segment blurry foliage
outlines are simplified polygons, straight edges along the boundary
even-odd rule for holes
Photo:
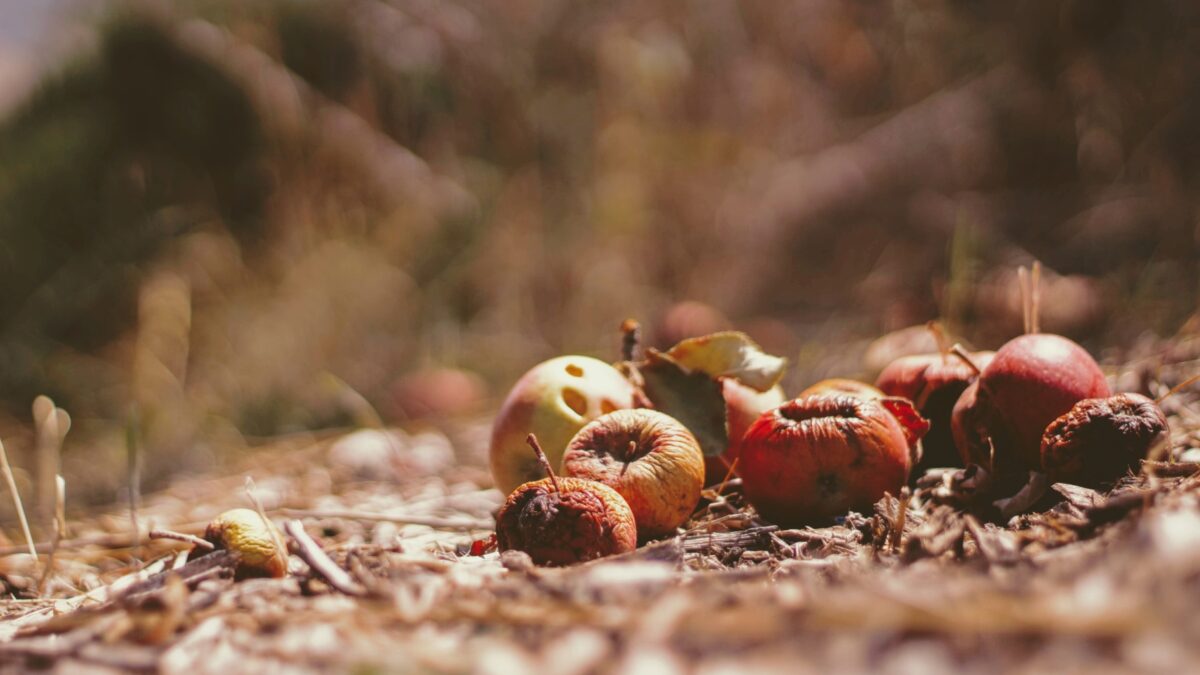
[[[984,0],[750,2],[395,0],[192,0],[152,14],[122,13],[98,26],[99,47],[64,66],[0,126],[0,391],[14,411],[45,390],[80,418],[119,419],[131,403],[143,408],[149,460],[261,434],[349,421],[321,374],[331,373],[389,417],[405,407],[394,387],[399,377],[444,365],[482,373],[497,392],[530,364],[556,351],[615,357],[621,318],[642,317],[653,336],[673,335],[669,309],[694,298],[794,362],[789,390],[823,375],[855,375],[866,338],[943,314],[971,340],[991,347],[1020,327],[1004,271],[1037,257],[1058,273],[1044,325],[1096,343],[1125,344],[1143,330],[1174,331],[1200,300],[1197,194],[1200,189],[1200,9],[1186,0]],[[235,46],[252,49],[302,85],[197,56],[177,38],[197,18],[216,25]],[[440,182],[459,187],[475,201],[470,209],[440,210],[431,195]],[[364,147],[337,125],[347,118],[379,133]],[[296,132],[289,99],[299,95],[310,115]],[[429,165],[426,175],[402,158],[405,147]],[[374,151],[411,169],[392,175]]]

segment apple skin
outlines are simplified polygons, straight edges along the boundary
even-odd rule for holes
[[[722,392],[726,407],[728,443],[727,449],[720,455],[704,457],[705,465],[705,485],[714,485],[725,479],[730,468],[740,455],[740,447],[741,441],[746,432],[762,413],[783,404],[787,399],[782,388],[778,384],[765,392],[760,392],[739,382],[732,378],[722,378]]]
[[[639,537],[645,540],[670,535],[690,517],[700,499],[704,476],[703,454],[693,434],[676,419],[658,411],[643,408],[616,411],[590,422],[570,441],[562,458],[562,473],[566,476],[596,481],[612,488],[625,499],[634,515]]]
[[[912,401],[921,415],[930,421],[930,429],[922,441],[924,453],[918,468],[961,466],[961,459],[954,441],[951,422],[954,406],[970,383],[976,379],[976,372],[959,358],[949,354],[934,353],[899,357],[885,368],[877,378],[876,385],[885,395],[906,398]],[[990,363],[995,353],[990,351],[978,351],[969,355],[978,368],[983,369]]]
[[[634,407],[635,389],[621,373],[607,363],[586,356],[561,356],[538,364],[522,376],[509,393],[494,421],[489,449],[489,463],[496,487],[507,495],[518,486],[543,477],[544,473],[526,442],[529,433],[535,434],[552,466],[559,465],[564,450],[573,436],[589,422],[609,412]]]
[[[989,467],[989,437],[994,448],[996,464],[990,468],[999,476],[1011,476],[1041,469],[1041,440],[1047,427],[1083,399],[1109,397],[1110,390],[1103,373],[1089,353],[1073,341],[1054,334],[1026,334],[1011,340],[998,350],[976,381],[964,390],[952,412],[952,433],[962,461]]]
[[[857,396],[819,394],[792,400],[763,414],[747,432],[743,441],[740,468],[745,496],[767,520],[786,528],[825,523],[851,510],[868,512],[885,493],[897,494],[906,481],[911,465],[909,445],[900,422],[877,401]]]

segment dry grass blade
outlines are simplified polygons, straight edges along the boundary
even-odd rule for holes
[[[298,509],[284,508],[277,511],[289,517],[304,518],[336,518],[372,522],[387,522],[408,525],[417,525],[430,527],[436,529],[469,531],[494,529],[495,523],[489,520],[441,517],[437,516],[373,513],[351,510],[325,509]]]
[[[17,513],[29,554],[36,559],[37,553],[30,530],[23,505],[17,487],[4,444],[0,440],[0,466],[14,503],[14,507]]]

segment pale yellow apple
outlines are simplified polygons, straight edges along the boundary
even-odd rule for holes
[[[611,365],[593,358],[582,356],[561,356],[544,362],[529,370],[512,388],[494,422],[489,451],[490,468],[496,487],[507,495],[521,484],[546,477],[526,439],[529,433],[535,434],[551,465],[557,469],[568,442],[588,422],[608,412],[633,407],[635,390],[625,377]]]

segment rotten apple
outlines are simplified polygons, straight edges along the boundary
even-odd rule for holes
[[[733,378],[721,378],[722,390],[726,411],[726,424],[728,444],[723,454],[712,456],[705,456],[705,485],[714,485],[725,479],[739,456],[741,440],[748,429],[762,413],[775,407],[788,400],[779,384],[764,392],[760,392],[739,382]]]
[[[1156,402],[1140,394],[1125,393],[1103,398],[1085,399],[1076,403],[1069,412],[1059,417],[1046,428],[1041,443],[1041,458],[1043,469],[1053,479],[1093,488],[1110,485],[1129,472],[1140,469],[1140,463],[1158,446],[1169,439],[1169,426],[1165,415]]]
[[[956,449],[951,428],[951,418],[954,406],[964,391],[978,375],[976,368],[985,368],[994,356],[994,352],[982,351],[969,354],[972,365],[949,353],[944,352],[900,357],[884,368],[877,379],[876,386],[887,395],[910,399],[921,415],[930,421],[930,431],[922,440],[924,452],[920,468],[961,466],[961,459]]]
[[[542,472],[526,444],[528,434],[533,433],[540,440],[551,463],[557,465],[568,442],[585,424],[609,412],[633,407],[636,389],[618,370],[604,362],[586,356],[561,356],[541,363],[522,376],[509,393],[494,422],[489,450],[490,468],[496,487],[507,494],[523,483],[540,478]]]
[[[900,421],[877,400],[846,394],[817,394],[793,400],[763,414],[747,432],[743,440],[740,469],[746,496],[764,518],[785,528],[826,522],[851,510],[868,511],[887,491],[895,495],[905,483],[911,466],[910,445]]]
[[[955,442],[964,464],[974,463],[991,469],[996,476],[1021,477],[1027,471],[1041,469],[1041,439],[1048,425],[1083,399],[1108,397],[1110,391],[1102,371],[1089,353],[1073,341],[1059,335],[1034,333],[1012,339],[997,351],[991,361],[982,369],[978,379],[964,390],[952,412],[952,430]]]
[[[634,516],[628,504],[616,491],[601,483],[584,479],[557,476],[534,434],[529,434],[526,440],[540,469],[547,473],[545,478],[523,484],[511,493],[497,514],[496,542],[500,551],[517,550],[527,553],[536,565],[563,566],[611,555],[633,551],[637,544],[637,530]]]
[[[567,476],[598,481],[615,489],[628,503],[634,515],[639,535],[645,540],[673,533],[693,512],[699,500],[704,480],[704,460],[700,446],[690,431],[675,419],[663,413],[648,409],[617,410],[590,422],[570,441],[562,458],[562,473]]]

